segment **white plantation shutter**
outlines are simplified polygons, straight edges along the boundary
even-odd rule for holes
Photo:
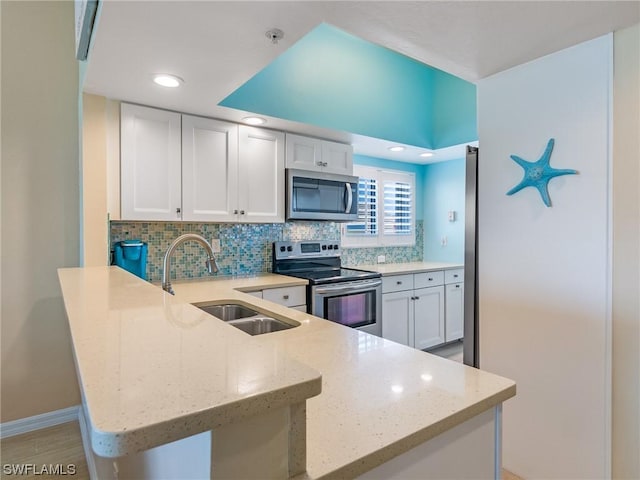
[[[389,245],[415,245],[415,175],[409,172],[382,170],[378,168],[354,165],[354,174],[359,175],[358,194],[358,221],[345,224],[342,230],[342,242],[345,247],[382,246]]]
[[[413,187],[411,183],[391,180],[383,182],[383,222],[385,235],[410,235],[413,231],[413,221],[412,217],[413,201]]]
[[[351,222],[347,224],[345,234],[349,236],[377,236],[378,232],[377,214],[378,210],[378,200],[377,198],[378,184],[377,180],[371,178],[359,177],[358,194],[357,200],[358,204],[358,215],[359,221],[355,222]]]

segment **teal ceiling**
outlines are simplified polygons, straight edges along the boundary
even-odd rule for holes
[[[327,24],[320,24],[248,81],[223,100],[219,105],[285,119],[431,149],[436,149],[471,141],[477,140],[476,115],[476,90],[475,85],[393,51],[366,41]]]

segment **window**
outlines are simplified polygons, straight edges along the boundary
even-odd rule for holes
[[[385,170],[369,167],[354,165],[354,174],[359,176],[358,193],[358,221],[345,224],[342,230],[342,245],[348,247],[356,247],[398,245],[415,245],[415,174],[406,172]]]

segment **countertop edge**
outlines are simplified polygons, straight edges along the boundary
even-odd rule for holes
[[[107,458],[116,458],[140,452],[242,420],[261,413],[269,409],[276,409],[302,402],[321,393],[322,383],[322,378],[320,374],[316,378],[299,383],[295,385],[273,390],[241,401],[218,405],[212,408],[193,413],[188,413],[183,416],[138,429],[134,429],[120,432],[109,432],[98,429],[89,418],[89,423],[91,430],[91,444],[94,451],[97,455]]]
[[[312,477],[306,472],[291,479],[293,480],[309,480],[332,479],[355,478],[424,443],[478,415],[500,404],[516,395],[516,385],[514,381],[510,386],[484,399],[407,436],[383,447],[355,461],[317,477]]]

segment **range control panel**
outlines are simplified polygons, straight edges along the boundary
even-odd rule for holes
[[[284,241],[274,242],[274,255],[276,259],[301,258],[314,258],[333,257],[340,256],[340,246],[339,241],[306,241],[294,242]]]

